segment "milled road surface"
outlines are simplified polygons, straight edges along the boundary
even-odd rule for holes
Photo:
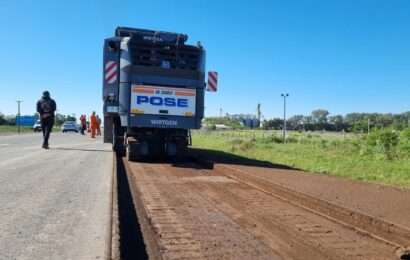
[[[53,133],[50,140],[50,150],[44,150],[40,148],[41,134],[26,134],[18,136],[0,136],[0,260],[12,259],[103,259],[107,246],[110,218],[110,204],[113,155],[108,145],[102,143],[101,138],[94,140],[88,137],[77,134],[69,134]]]
[[[193,160],[181,163],[159,162],[124,162],[130,182],[148,252],[152,259],[319,259],[337,259],[376,260],[410,259],[409,249],[410,241],[409,217],[410,191],[370,184],[348,181],[286,169],[282,166],[239,158],[235,161],[226,160],[220,153],[218,158],[212,158],[215,163],[213,169],[202,166]],[[209,156],[208,152],[200,155],[200,159]],[[380,197],[375,201],[374,196]]]

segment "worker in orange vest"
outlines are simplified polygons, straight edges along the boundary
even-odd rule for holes
[[[91,134],[91,138],[95,138],[96,133],[98,126],[98,124],[96,114],[94,110],[92,114],[90,117],[90,122]]]

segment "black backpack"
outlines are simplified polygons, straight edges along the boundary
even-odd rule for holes
[[[41,109],[43,113],[52,113],[53,111],[53,109],[52,100],[50,99],[46,100],[42,100],[41,103]]]

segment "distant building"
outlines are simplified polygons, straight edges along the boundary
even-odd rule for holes
[[[253,128],[259,128],[260,126],[260,122],[256,116],[251,114],[236,114],[232,115],[227,115],[228,117],[232,119],[239,120],[241,124],[242,125],[246,127]]]

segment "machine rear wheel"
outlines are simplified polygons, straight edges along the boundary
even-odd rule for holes
[[[128,162],[129,161],[137,161],[137,160],[141,159],[141,157],[139,153],[138,144],[136,141],[129,138],[127,143],[126,153]]]
[[[114,125],[113,127],[112,136],[112,148],[114,152],[121,156],[124,156],[126,152],[125,150],[124,139],[123,135],[121,135],[121,133],[120,129],[117,128],[120,128]]]

